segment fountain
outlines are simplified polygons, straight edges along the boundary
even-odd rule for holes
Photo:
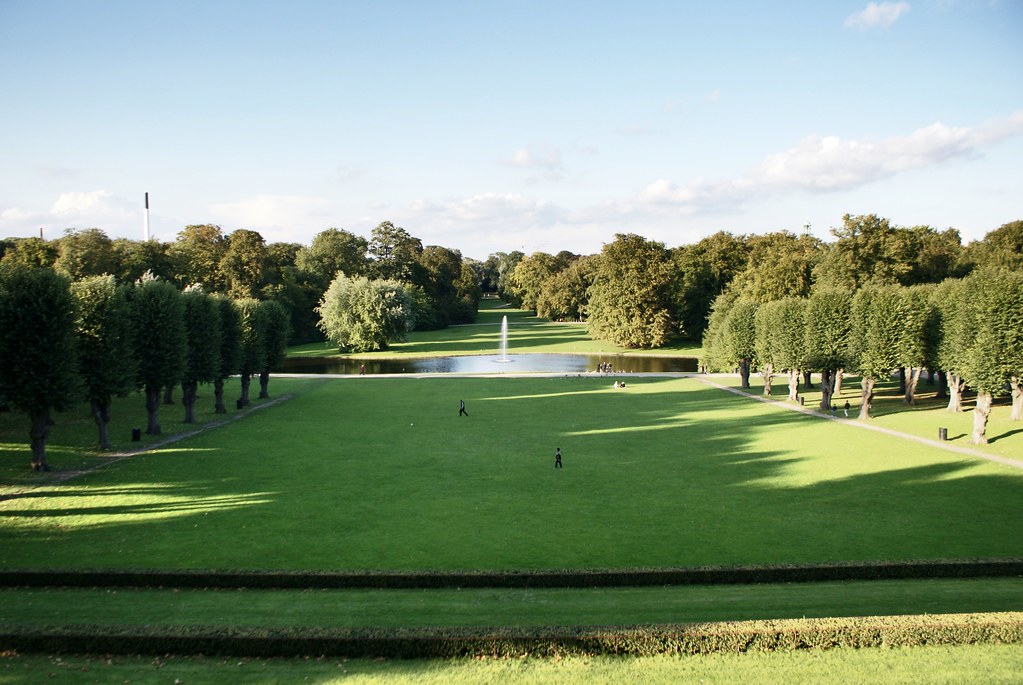
[[[508,332],[508,327],[507,316],[503,316],[502,320],[500,338],[500,358],[494,361],[501,363],[507,363],[513,361],[508,358],[507,350]]]

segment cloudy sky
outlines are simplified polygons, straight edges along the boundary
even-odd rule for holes
[[[1023,214],[1023,0],[946,0],[790,2],[576,1],[407,1],[181,2],[0,0],[0,236],[59,236],[67,227],[100,227],[113,237],[142,238],[144,192],[150,192],[152,233],[168,242],[188,223],[258,230],[267,240],[307,243],[323,228],[340,227],[365,236],[387,219],[422,239],[479,259],[499,250],[596,252],[617,233],[630,231],[675,247],[719,230],[751,234],[810,226],[823,239],[845,214],[877,213],[897,224],[958,228],[967,242]]]

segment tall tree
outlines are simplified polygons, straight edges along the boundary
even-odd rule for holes
[[[864,286],[853,297],[851,308],[851,331],[848,364],[861,375],[861,397],[859,419],[869,419],[874,396],[874,389],[878,380],[890,377],[893,368],[899,364],[901,350],[906,346],[904,328],[909,301],[900,286],[890,285],[886,286]]]
[[[225,292],[225,282],[221,269],[221,262],[226,252],[228,243],[219,226],[210,224],[188,225],[178,234],[176,242],[169,247],[169,252],[176,265],[176,282],[183,287],[195,284],[201,285],[206,293]]]
[[[14,239],[9,247],[4,251],[3,263],[12,266],[37,267],[53,267],[59,253],[57,244],[37,237]]]
[[[769,310],[769,321],[773,340],[770,346],[775,368],[785,369],[788,376],[788,401],[798,401],[799,374],[807,355],[805,347],[805,312],[808,301],[804,298],[789,297],[776,301]]]
[[[0,268],[0,395],[13,408],[28,415],[30,423],[31,467],[39,472],[49,470],[46,454],[46,444],[50,429],[52,412],[68,409],[80,395],[75,334],[75,305],[67,279],[49,269],[21,267],[3,263]]]
[[[903,301],[900,331],[901,335],[898,348],[899,366],[909,370],[903,400],[904,404],[915,405],[915,395],[921,374],[927,369],[933,367],[935,363],[939,321],[938,313],[930,298],[930,286],[925,284],[899,289],[899,296]]]
[[[613,242],[604,245],[593,281],[588,293],[588,328],[593,337],[631,348],[651,348],[663,345],[674,328],[670,307],[671,264],[668,253],[662,243],[647,240],[635,234],[617,234]]]
[[[756,317],[759,305],[756,301],[748,299],[739,299],[732,305],[724,322],[724,344],[728,362],[738,366],[742,389],[749,389],[749,378],[751,365],[756,358],[757,345],[756,326]],[[770,394],[770,383],[765,387],[765,394]]]
[[[264,239],[258,232],[239,228],[228,236],[228,245],[220,262],[220,270],[225,280],[230,294],[236,298],[256,297],[264,283],[266,271],[269,264],[270,256]]]
[[[131,292],[131,298],[138,364],[137,385],[144,389],[147,414],[147,434],[156,435],[162,433],[159,419],[160,393],[161,389],[178,383],[182,376],[187,349],[184,309],[181,293],[171,284],[157,279],[144,279],[137,283]]]
[[[239,314],[241,334],[239,369],[241,387],[240,406],[246,406],[250,404],[249,392],[252,375],[260,373],[266,364],[266,332],[267,328],[266,311],[258,300],[251,298],[246,298],[235,301]]]
[[[763,303],[787,297],[807,297],[811,290],[813,269],[823,256],[823,243],[811,235],[796,235],[787,231],[782,231],[748,238],[749,253],[745,267],[735,277],[731,285],[744,297]]]
[[[851,327],[851,292],[842,288],[818,288],[809,297],[806,310],[806,335],[807,367],[821,372],[821,389],[822,393],[820,409],[827,410],[831,408],[834,378],[838,369],[845,367],[849,358],[849,350]]]
[[[260,398],[269,398],[268,387],[271,369],[281,363],[285,359],[290,333],[290,314],[281,304],[272,300],[260,303],[266,323],[265,345],[266,351],[264,363],[260,373]]]
[[[737,237],[727,232],[719,232],[701,240],[693,245],[677,247],[671,251],[673,274],[670,296],[672,315],[678,323],[679,332],[692,339],[699,339],[707,329],[711,312],[717,297],[725,291],[737,275],[746,267],[749,250],[748,240],[742,236]]]
[[[309,246],[300,250],[296,256],[295,264],[299,269],[314,276],[321,287],[321,292],[326,289],[338,272],[342,272],[349,276],[363,275],[368,268],[367,252],[369,243],[366,239],[343,229],[329,228],[315,235]]]
[[[118,269],[112,242],[102,230],[97,228],[77,230],[68,228],[59,242],[59,254],[54,265],[56,270],[67,275],[73,280],[78,280],[86,277],[107,274],[115,274]]]
[[[542,291],[547,282],[563,269],[565,265],[552,255],[542,252],[535,252],[518,262],[510,280],[510,288],[522,308],[535,311]]]
[[[124,397],[135,388],[136,362],[133,344],[132,313],[125,286],[118,286],[112,275],[90,277],[71,284],[71,291],[77,303],[76,332],[80,363],[79,371],[98,431],[99,448],[105,450],[110,448],[109,431],[110,409],[114,395]]]
[[[370,273],[378,280],[394,280],[423,286],[421,271],[418,260],[423,250],[422,241],[401,228],[388,221],[384,221],[373,229],[368,247],[368,252],[370,259]]]
[[[219,313],[221,333],[217,372],[214,379],[215,405],[215,413],[222,414],[228,412],[224,403],[224,384],[226,379],[240,371],[242,347],[242,329],[240,312],[234,301],[225,296],[215,296],[215,300]]]
[[[595,278],[599,256],[584,256],[575,260],[565,269],[557,273],[545,283],[538,298],[536,311],[538,316],[552,320],[581,320],[584,316],[588,301],[588,290]]]
[[[837,238],[814,271],[814,278],[817,283],[854,290],[866,283],[885,284],[904,282],[911,270],[916,257],[917,246],[910,232],[892,226],[888,220],[873,214],[857,216],[847,214],[843,218],[843,225],[830,231]]]
[[[1003,268],[1011,270],[1023,270],[1023,220],[1017,220],[1005,224],[998,228],[986,234],[982,240],[969,243],[964,252],[964,260],[979,269],[990,268]]]
[[[195,286],[189,288],[182,294],[183,312],[186,333],[187,351],[181,379],[182,395],[182,403],[184,407],[184,423],[195,423],[195,406],[199,384],[213,382],[217,379],[220,366],[220,359],[222,331],[220,308],[218,302],[211,296],[202,291],[201,287]]]
[[[147,272],[159,278],[172,281],[175,277],[175,264],[169,252],[170,246],[155,240],[137,241],[120,238],[114,240],[112,246],[115,259],[118,265],[116,275],[119,281],[124,284],[131,284],[143,277]]]
[[[977,284],[976,279],[948,279],[937,285],[932,294],[932,301],[938,312],[939,322],[939,336],[936,351],[936,364],[945,373],[949,397],[948,411],[957,413],[962,411],[962,395],[965,385],[964,371],[968,363],[969,350],[975,339],[976,327],[976,313],[972,304],[976,295],[972,292]]]

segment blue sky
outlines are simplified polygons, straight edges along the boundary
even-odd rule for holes
[[[715,232],[760,233],[809,225],[823,239],[844,214],[878,213],[896,224],[959,228],[966,242],[1023,215],[1023,1],[909,0],[898,2],[432,2],[162,2],[0,0],[0,236],[60,235],[66,227],[100,227],[113,237],[142,238],[143,193],[150,192],[152,233],[168,242],[188,223],[258,230],[267,240],[308,243],[317,232],[334,226],[367,236],[380,221],[390,220],[422,239],[479,259],[499,250],[596,252],[618,232],[633,232],[675,247]]]

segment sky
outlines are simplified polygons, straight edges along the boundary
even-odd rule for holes
[[[943,0],[790,2],[576,1],[242,1],[0,0],[0,237],[59,236],[68,228],[101,228],[111,237],[143,238],[145,192],[150,194],[150,234],[169,242],[187,225],[207,223],[259,231],[267,241],[309,244],[315,234],[333,226],[367,237],[378,223],[389,220],[429,245],[442,245],[478,260],[499,251],[596,253],[618,233],[634,233],[674,248],[724,229],[738,235],[805,229],[826,240],[845,214],[878,214],[896,225],[959,229],[965,244],[1023,214],[1023,0]]]

